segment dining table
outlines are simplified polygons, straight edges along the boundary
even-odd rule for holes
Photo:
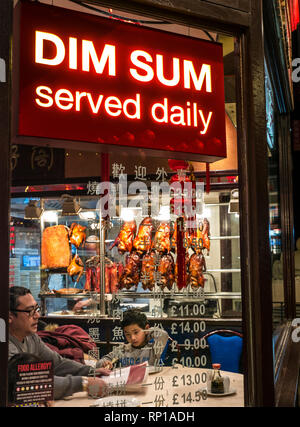
[[[88,396],[86,392],[78,392],[66,398],[54,402],[54,407],[93,407],[97,406],[104,407],[163,407],[243,407],[244,405],[244,387],[243,374],[223,371],[221,371],[221,375],[225,378],[229,378],[230,384],[225,394],[213,394],[209,392],[209,387],[208,382],[212,371],[204,368],[192,368],[183,366],[179,364],[175,364],[172,366],[166,366],[150,370],[143,383],[135,385],[130,388],[123,387],[123,389],[102,398]]]

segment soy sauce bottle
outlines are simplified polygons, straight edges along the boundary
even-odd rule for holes
[[[221,364],[216,363],[212,365],[213,369],[213,371],[211,383],[211,392],[217,394],[223,394],[224,392],[224,380],[220,373]]]

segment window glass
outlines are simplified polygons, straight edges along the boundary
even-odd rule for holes
[[[62,325],[75,319],[89,336],[96,347],[87,352],[85,363],[93,365],[109,353],[113,362],[113,372],[117,375],[124,367],[149,361],[148,373],[154,380],[145,382],[146,395],[135,397],[141,407],[212,406],[232,406],[244,406],[244,381],[242,361],[243,332],[242,327],[239,205],[237,147],[234,38],[196,28],[189,28],[181,25],[156,23],[147,26],[191,37],[221,43],[223,49],[225,91],[226,158],[208,165],[204,162],[191,161],[179,168],[174,168],[167,157],[135,153],[129,155],[123,147],[109,154],[109,180],[114,190],[110,194],[109,205],[115,207],[103,221],[104,206],[101,201],[101,168],[102,154],[96,147],[93,151],[75,150],[70,142],[69,148],[63,151],[63,169],[47,181],[50,171],[59,165],[56,161],[47,162],[42,179],[31,180],[29,171],[25,183],[15,179],[11,202],[11,229],[14,234],[10,260],[11,276],[10,286],[18,284],[29,288],[41,307],[43,322]],[[186,181],[199,184],[200,191],[195,193],[193,201],[200,203],[193,227],[189,226],[186,216],[175,211],[175,201],[166,204],[158,197],[158,209],[154,210],[153,183],[171,183],[173,178],[178,183]],[[148,334],[147,327],[141,327],[144,338],[140,341],[139,329],[121,328],[121,322],[129,308],[137,308],[147,317],[152,335]],[[98,405],[113,406],[125,406],[133,396],[121,388],[116,396],[113,391]],[[126,207],[122,203],[120,183],[125,176]],[[147,19],[126,13],[113,11],[124,18]],[[21,158],[18,146],[15,150],[16,172]],[[123,343],[130,344],[131,353],[122,354]],[[134,194],[129,191],[131,185],[138,185],[140,192]],[[83,402],[88,406],[94,404],[87,399]],[[42,153],[38,153],[40,166]],[[68,405],[63,400],[58,405]],[[164,330],[170,339],[165,339]],[[224,399],[219,399],[220,392]]]

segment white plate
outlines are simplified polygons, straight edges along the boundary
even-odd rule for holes
[[[154,374],[162,371],[162,367],[160,366],[149,366],[148,369],[148,374]]]
[[[106,407],[136,407],[140,406],[140,401],[135,398],[131,398],[122,396],[109,396],[96,400],[94,405],[91,406]]]
[[[214,393],[207,391],[207,395],[209,396],[218,397],[222,397],[232,395],[236,393],[236,390],[234,389],[230,389],[228,392],[224,393]]]

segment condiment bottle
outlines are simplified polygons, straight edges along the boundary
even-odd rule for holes
[[[213,393],[220,394],[224,393],[224,378],[221,376],[220,371],[221,365],[217,363],[216,363],[212,365],[213,369],[213,373],[211,383],[211,392]]]

